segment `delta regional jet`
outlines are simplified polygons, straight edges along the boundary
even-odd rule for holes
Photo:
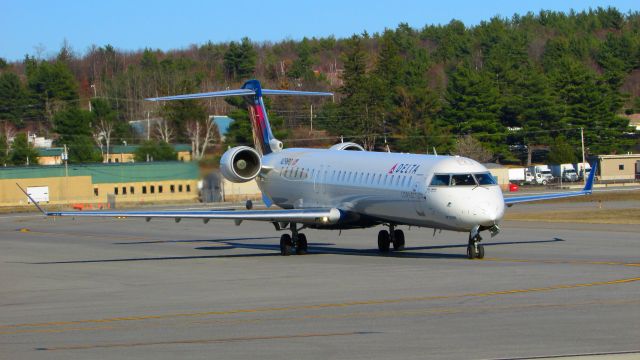
[[[596,170],[592,170],[584,188],[580,191],[504,198],[501,189],[485,166],[471,159],[458,156],[426,155],[377,152],[366,151],[358,144],[349,142],[336,144],[328,149],[304,148],[283,148],[283,143],[273,136],[262,95],[317,96],[332,96],[332,93],[262,89],[259,80],[249,80],[239,89],[233,90],[151,98],[146,100],[163,101],[235,96],[242,96],[247,104],[253,129],[254,147],[238,146],[227,150],[221,158],[220,169],[225,179],[238,183],[256,180],[267,208],[276,206],[280,209],[252,210],[248,201],[247,210],[235,211],[105,211],[47,212],[38,207],[46,216],[129,217],[144,218],[149,222],[151,218],[200,219],[206,223],[212,219],[233,219],[237,224],[250,220],[272,222],[277,231],[285,231],[280,240],[281,255],[303,254],[307,253],[307,237],[300,231],[306,228],[333,230],[364,228],[381,225],[386,228],[378,232],[378,248],[381,253],[404,250],[405,234],[398,226],[412,226],[469,233],[467,255],[469,259],[484,258],[481,231],[487,231],[496,236],[506,207],[523,202],[578,196],[591,194]]]

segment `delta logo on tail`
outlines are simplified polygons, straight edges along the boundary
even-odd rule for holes
[[[418,164],[412,164],[396,163],[388,172],[388,174],[416,174],[417,170],[418,170],[419,166]]]

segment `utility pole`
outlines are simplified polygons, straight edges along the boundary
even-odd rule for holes
[[[93,98],[97,97],[96,96],[96,88],[94,84],[91,84],[90,86],[93,90],[94,95]],[[89,109],[90,113],[92,111],[92,107],[91,100],[89,100]]]
[[[313,132],[313,104],[311,104],[310,109],[310,132]]]
[[[151,112],[147,111],[147,141],[151,140],[150,139],[150,113]]]
[[[586,185],[587,178],[586,175],[585,153],[584,144],[584,136],[583,129],[582,127],[580,128],[581,132],[581,136],[582,156],[582,165],[581,163],[582,169],[582,173],[584,184]]]
[[[62,155],[63,161],[64,159],[65,169],[65,177],[68,177],[68,157],[67,146],[68,145],[64,144],[64,149]]]

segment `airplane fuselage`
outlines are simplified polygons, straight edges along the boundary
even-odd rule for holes
[[[487,174],[488,170],[476,161],[463,157],[323,149],[290,148],[263,156],[263,170],[256,180],[258,185],[274,204],[285,209],[324,208],[338,208],[353,218],[345,222],[346,226],[363,227],[386,223],[392,223],[458,231],[468,231],[475,226],[491,227],[500,221],[504,213],[504,201],[501,190],[498,185],[470,185],[432,184],[434,175],[452,175]]]

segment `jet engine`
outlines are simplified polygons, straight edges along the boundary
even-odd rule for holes
[[[261,169],[261,158],[258,152],[252,148],[247,146],[239,146],[227,150],[223,155],[220,161],[220,169],[223,176],[228,180],[235,183],[241,183],[249,181],[255,178],[259,173]]]
[[[357,151],[366,151],[363,147],[356,143],[350,142],[343,142],[334,145],[330,147],[330,150],[338,150]]]

